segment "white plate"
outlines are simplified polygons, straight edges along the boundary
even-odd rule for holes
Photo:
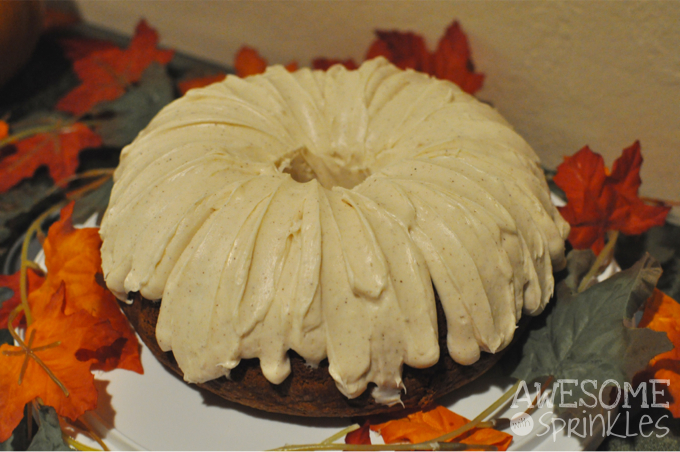
[[[122,370],[95,373],[99,395],[99,404],[96,412],[88,414],[90,422],[110,448],[117,450],[264,450],[283,446],[287,444],[317,443],[351,424],[351,420],[334,418],[303,418],[270,414],[228,402],[204,390],[188,385],[157,361],[148,348],[143,347],[142,358],[145,375]],[[439,401],[462,416],[472,419],[503,394],[511,386],[512,380],[488,374]],[[563,429],[555,435],[539,425],[541,415],[544,422],[549,423],[552,415],[545,407],[532,414],[535,426],[531,433],[525,436],[515,435],[510,450],[579,450],[596,447],[602,439],[600,432],[586,441],[566,436]],[[497,416],[509,417],[527,407],[521,403],[517,409],[510,408],[508,403]]]
[[[265,450],[292,444],[318,443],[351,424],[351,420],[339,418],[306,418],[271,414],[229,402],[209,392],[187,384],[156,360],[152,353],[141,341],[144,375],[118,369],[108,372],[95,371],[95,381],[99,394],[97,410],[86,414],[89,423],[112,450]],[[534,427],[528,435],[515,435],[509,450],[572,450],[595,449],[604,438],[601,431],[594,432],[594,436],[583,439],[568,435],[558,428],[547,431],[540,421],[549,424],[554,415],[546,406],[533,413]],[[458,414],[472,419],[498,399],[514,382],[495,373],[493,369],[484,376],[438,401]],[[525,404],[513,409],[509,402],[494,416],[509,418],[527,408]],[[80,434],[77,440],[94,447],[100,447],[88,438]],[[44,255],[41,249],[34,260],[44,267]],[[97,218],[93,216],[80,227],[95,226]],[[382,443],[380,436],[371,431],[373,443]]]

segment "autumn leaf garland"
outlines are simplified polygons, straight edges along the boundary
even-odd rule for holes
[[[93,113],[102,111],[102,105],[120,98],[140,82],[145,71],[154,63],[164,66],[172,59],[174,51],[158,48],[158,34],[143,19],[137,26],[133,37],[127,49],[122,49],[105,40],[65,38],[60,41],[65,54],[73,63],[73,69],[82,83],[59,100],[54,107],[56,111],[64,113],[64,117],[57,115],[32,127],[17,130],[5,121],[0,121],[0,172],[7,175],[0,180],[0,193],[5,192],[25,178],[32,176],[38,167],[46,165],[53,180],[58,184],[74,174],[78,168],[80,151],[99,147],[104,143],[98,133],[98,121],[92,118]],[[485,75],[474,72],[468,41],[458,22],[452,22],[434,52],[429,52],[421,35],[410,32],[392,31],[376,31],[377,38],[369,47],[365,59],[383,56],[402,69],[413,69],[459,84],[463,90],[472,94],[481,88]],[[253,48],[245,46],[237,53],[234,64],[237,75],[243,77],[264,72],[268,62]],[[182,95],[192,88],[208,85],[224,78],[226,74],[214,74],[179,82],[177,87]],[[335,64],[342,64],[351,70],[359,67],[354,61],[324,58],[315,58],[312,64],[313,68],[325,70]],[[298,64],[293,61],[285,67],[291,71],[298,70]]]
[[[458,84],[466,93],[473,94],[483,87],[484,75],[475,71],[468,40],[459,23],[455,20],[447,29],[434,52],[429,52],[424,39],[421,35],[411,32],[375,30],[376,38],[369,46],[364,60],[380,57],[385,58],[401,69],[412,69]],[[245,45],[237,53],[234,63],[234,69],[239,78],[265,72],[268,64],[267,60],[261,56],[257,50]],[[325,70],[336,64],[340,64],[351,70],[359,67],[353,59],[343,59],[319,57],[312,60],[312,69]],[[188,89],[200,87],[219,81],[227,75],[222,73],[182,81],[178,85],[180,91],[183,95]],[[285,66],[290,71],[298,70],[298,62],[292,61]]]
[[[0,172],[3,176],[0,180],[0,193],[7,191],[25,178],[32,176],[37,168],[44,165],[57,185],[74,175],[79,165],[79,153],[85,149],[99,147],[104,143],[97,131],[98,120],[90,118],[94,108],[121,97],[140,81],[144,72],[154,63],[166,65],[171,59],[175,51],[157,49],[158,35],[143,19],[138,25],[129,46],[124,50],[107,41],[91,39],[63,39],[62,43],[66,56],[72,60],[74,70],[82,83],[61,98],[54,107],[57,113],[31,121],[16,130],[13,124],[0,120]]]

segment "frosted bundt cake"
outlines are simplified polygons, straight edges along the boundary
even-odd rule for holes
[[[402,379],[402,369],[430,369],[445,357],[456,373],[480,360],[480,352],[498,352],[510,343],[521,315],[542,311],[553,292],[553,270],[564,265],[564,243],[569,227],[551,203],[548,188],[534,152],[494,109],[472,98],[452,83],[409,70],[403,72],[383,59],[373,59],[352,72],[338,65],[325,72],[304,69],[291,73],[275,65],[262,74],[243,79],[233,76],[208,87],[195,90],[164,108],[134,142],[123,150],[108,208],[101,225],[102,262],[106,283],[119,299],[138,298],[129,317],[138,328],[151,316],[160,353],[171,351],[187,382],[202,383],[222,377],[227,386],[241,360],[247,360],[273,387],[291,379],[291,356],[310,372],[322,372],[348,400],[370,392],[363,400],[377,406],[397,404],[412,390]],[[447,332],[440,345],[441,328]]]

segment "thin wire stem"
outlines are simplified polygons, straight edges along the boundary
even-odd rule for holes
[[[432,440],[436,442],[445,442],[455,438],[468,431],[474,428],[479,424],[487,417],[493,413],[499,408],[508,400],[513,397],[519,387],[521,380],[518,380],[512,387],[490,406],[470,422],[467,424],[447,434],[441,436]]]
[[[28,302],[27,272],[28,266],[28,248],[33,235],[36,230],[40,228],[45,219],[55,211],[61,209],[66,202],[60,202],[42,213],[30,226],[26,233],[22,244],[21,255],[20,282],[20,291],[21,303],[26,319],[27,325],[30,326],[33,321],[33,319]]]
[[[591,280],[599,274],[601,268],[607,265],[613,256],[613,254],[617,240],[619,236],[619,231],[613,230],[615,231],[608,231],[607,238],[608,236],[608,241],[602,250],[599,254],[589,270],[582,280],[578,287],[577,292],[580,293],[586,290]]]
[[[8,330],[14,339],[24,351],[29,356],[38,364],[59,387],[64,393],[67,398],[70,394],[65,386],[53,373],[48,367],[21,338],[13,328],[13,324],[14,320],[24,307],[22,305],[18,305],[10,314],[8,320]],[[22,365],[22,372],[19,377],[19,383],[20,385],[23,378],[23,373],[25,370]],[[33,330],[31,334],[32,335],[35,330]],[[30,337],[29,342],[30,344]]]
[[[106,451],[110,450],[101,438],[96,433],[89,423],[82,417],[80,419],[79,417],[79,422],[83,424],[85,426],[87,430],[87,434],[102,447],[102,450]]]
[[[99,451],[100,449],[93,448],[86,445],[77,441],[69,436],[63,433],[62,434],[62,439],[70,446],[77,450],[84,451]]]
[[[359,429],[361,425],[357,424],[353,424],[348,427],[338,432],[324,440],[319,444],[330,444],[350,433]]]

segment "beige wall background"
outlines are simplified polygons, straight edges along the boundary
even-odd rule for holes
[[[664,199],[680,201],[680,1],[328,1],[203,1],[75,0],[84,18],[94,24],[129,34],[142,16],[161,33],[162,44],[206,59],[230,65],[237,50],[244,44],[256,47],[271,64],[296,60],[304,66],[315,56],[362,59],[376,28],[410,30],[423,34],[432,50],[447,26],[456,18],[468,35],[477,69],[487,75],[485,85],[477,96],[493,103],[530,143],[548,167],[553,167],[585,145],[604,155],[609,167],[622,150],[640,138],[644,157],[642,194]]]

